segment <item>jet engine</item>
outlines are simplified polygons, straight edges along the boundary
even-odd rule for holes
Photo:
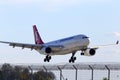
[[[84,51],[84,56],[91,56],[95,55],[96,51],[95,49],[88,49]]]
[[[44,47],[43,46],[42,51],[48,54],[52,52],[52,49],[49,47]]]
[[[46,53],[49,54],[53,52],[56,52],[61,50],[62,48],[63,47],[55,46],[50,46],[46,47],[43,47],[41,50],[41,51]]]

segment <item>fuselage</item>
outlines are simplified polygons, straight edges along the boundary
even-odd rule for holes
[[[44,46],[48,47],[52,45],[53,47],[53,45],[56,46],[60,45],[63,47],[59,50],[51,52],[53,53],[48,54],[44,51],[42,49],[38,49],[37,51],[42,54],[47,55],[62,55],[72,53],[82,49],[87,49],[88,46],[90,41],[89,40],[87,36],[85,35],[77,35],[75,36],[70,37],[66,38],[65,38],[58,40],[50,42],[43,44]]]

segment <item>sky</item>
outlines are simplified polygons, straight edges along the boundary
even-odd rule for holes
[[[120,1],[118,0],[0,0],[0,40],[3,41],[17,42],[24,43],[33,43],[34,45],[34,38],[33,34],[32,25],[37,25],[39,31],[42,38],[44,42],[47,42],[79,34],[84,34],[90,37],[91,42],[89,47],[93,46],[107,44],[113,44],[118,40],[120,40]],[[0,63],[44,63],[43,61],[45,57],[45,56],[38,53],[38,52],[27,49],[22,50],[21,48],[13,48],[5,44],[0,44]],[[91,57],[81,56],[79,50],[76,54],[77,58],[76,62],[120,62],[120,47],[119,45],[117,46],[110,46],[98,49],[96,55]],[[67,55],[61,56],[53,56],[51,62],[48,64],[55,63],[67,63],[69,59],[71,56],[71,54]]]

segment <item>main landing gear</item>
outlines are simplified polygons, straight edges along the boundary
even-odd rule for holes
[[[72,53],[72,55],[70,59],[69,58],[69,63],[74,63],[76,59],[76,57],[74,57],[75,53],[76,52]]]
[[[50,62],[51,58],[51,56],[47,55],[44,60],[44,62]]]

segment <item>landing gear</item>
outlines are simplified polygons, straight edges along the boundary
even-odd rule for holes
[[[84,55],[83,51],[81,54],[82,55]]]
[[[51,58],[51,56],[47,55],[44,60],[44,62],[50,62]]]
[[[76,59],[76,57],[74,57],[75,53],[76,52],[72,53],[72,57],[69,59],[69,63],[74,63]]]
[[[84,51],[83,52],[82,50],[81,55],[84,55]]]

